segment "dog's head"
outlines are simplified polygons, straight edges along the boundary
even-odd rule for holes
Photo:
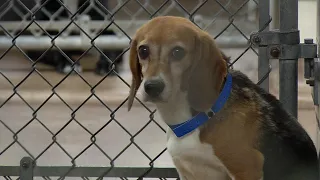
[[[182,93],[186,93],[189,104],[192,108],[198,111],[203,111],[209,109],[212,105],[217,97],[227,72],[227,67],[224,54],[217,48],[211,36],[207,33],[203,31],[187,19],[179,17],[167,16],[160,16],[151,20],[140,28],[137,31],[131,43],[130,56],[130,67],[132,74],[132,82],[129,97],[128,110],[130,110],[137,91],[140,90],[144,101],[150,101],[154,103],[165,103],[169,101],[174,101],[175,97]]]

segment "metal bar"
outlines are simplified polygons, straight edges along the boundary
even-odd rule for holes
[[[263,32],[253,33],[250,35],[253,42],[253,43],[258,44],[261,46],[276,45],[284,44],[291,45],[296,45],[300,43],[299,32],[300,31],[295,31],[281,32],[278,30],[270,30],[272,31],[267,31]],[[257,36],[258,34],[259,42],[257,43],[254,41]]]
[[[35,177],[48,176],[52,177],[57,176],[61,176],[71,169],[70,173],[68,173],[67,177],[79,177],[83,176],[88,177],[97,177],[107,171],[109,167],[75,167],[73,168],[69,166],[35,166],[33,172],[33,176]],[[128,167],[114,167],[110,172],[105,175],[105,177],[130,177],[134,178],[142,175],[151,168]],[[168,178],[178,178],[178,174],[175,168],[153,168],[149,173],[144,176],[146,178],[157,178],[161,177]],[[0,176],[19,176],[19,172],[20,168],[19,166],[0,166]]]
[[[20,48],[24,50],[45,50],[52,47],[53,42],[49,37],[45,36],[40,37],[28,36],[20,36],[13,42],[12,38],[4,37],[0,37],[0,49],[6,49],[12,46],[13,43],[17,45]],[[93,43],[98,47],[106,48],[111,49],[120,49],[125,48],[129,46],[129,39],[126,37],[119,37],[112,35],[105,35],[103,36],[99,36],[99,38],[95,39]],[[54,44],[60,48],[65,49],[86,49],[92,46],[91,44],[84,40],[83,36],[69,36],[67,37],[59,37],[55,39]],[[90,42],[90,38],[87,38],[89,41]]]
[[[33,180],[33,166],[32,159],[29,157],[23,157],[20,162],[19,172],[20,178],[22,180]]]
[[[269,0],[260,0],[259,3],[259,29],[265,28],[262,32],[267,31],[269,31],[269,25],[266,27],[266,24],[268,24],[269,18],[269,7],[270,5]],[[269,66],[269,59],[267,53],[267,47],[260,46],[259,48],[259,52],[258,71],[258,78],[259,80],[263,78],[268,72]],[[269,78],[266,78],[260,85],[262,88],[269,92]]]
[[[317,25],[316,29],[317,27],[316,32],[317,30],[316,34],[317,32],[316,37],[316,42],[318,46],[317,45],[318,49],[319,52],[320,48],[320,0],[317,0],[317,17],[316,21]]]
[[[52,46],[52,43],[50,38],[46,36],[39,37],[31,36],[20,36],[13,42],[20,48],[24,50],[45,50]],[[95,45],[100,48],[113,49],[121,49],[129,47],[129,39],[126,37],[120,37],[113,35],[102,35],[98,38],[93,41]],[[86,39],[82,36],[69,36],[67,37],[59,37],[55,39],[54,44],[62,49],[86,49],[91,47],[90,39],[86,38],[89,41],[83,40]],[[215,40],[218,45],[222,48],[226,47],[230,48],[237,47],[244,47],[248,46],[248,41],[241,36],[221,36]],[[7,49],[12,46],[13,43],[11,38],[0,36],[0,49]]]
[[[17,31],[22,29],[26,26],[32,23],[28,28],[29,31],[37,30],[41,30],[40,26],[46,30],[55,30],[60,31],[66,27],[70,22],[70,20],[48,21],[41,20],[37,20],[37,24],[33,23],[30,21],[0,21],[2,27],[7,30],[10,31]],[[91,20],[89,23],[89,27],[94,30],[98,29],[102,29],[111,23],[111,21],[105,20],[106,21],[98,20]],[[130,20],[120,20],[120,21],[116,23],[121,27],[128,28],[137,26],[138,27],[146,23],[146,20],[143,20],[135,21],[134,26]],[[80,32],[80,30],[75,24],[79,25],[81,20],[74,20],[73,23],[67,28],[69,29],[76,32]],[[109,27],[110,30],[117,30],[117,28],[115,25],[111,24]],[[0,32],[4,31],[2,30],[4,29],[0,28]]]
[[[298,59],[279,59],[279,76],[280,78],[279,83],[280,91],[279,98],[283,105],[285,109],[295,117],[297,117],[298,99],[298,77],[297,79],[298,73]],[[298,29],[298,0],[280,0],[280,31],[290,31]]]
[[[320,83],[315,77],[314,80],[314,86],[312,87],[313,97],[314,102],[318,102],[315,106],[315,108],[316,120],[318,125],[315,143],[318,153],[319,157],[320,155],[320,118],[319,119],[320,112],[320,106],[317,104],[319,103],[320,99],[319,95],[320,91]],[[318,53],[320,49],[320,12],[320,0],[317,0],[317,18],[316,23],[317,21],[317,27],[316,42],[318,46]],[[319,58],[315,60],[319,61]],[[311,72],[310,75],[312,76]],[[316,91],[318,92],[315,92]]]

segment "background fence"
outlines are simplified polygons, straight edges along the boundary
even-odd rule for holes
[[[1,51],[0,66],[0,175],[7,179],[19,177],[24,180],[30,179],[34,176],[41,179],[80,178],[85,179],[106,177],[122,179],[144,177],[165,179],[178,177],[173,164],[165,148],[165,132],[166,126],[159,117],[154,106],[137,102],[129,113],[124,106],[129,90],[130,74],[127,64],[129,43],[135,30],[151,18],[161,15],[169,15],[182,16],[190,19],[201,28],[209,32],[225,53],[231,56],[234,68],[241,70],[267,90],[277,86],[277,73],[269,77],[271,69],[269,59],[280,59],[280,98],[289,112],[297,116],[297,91],[298,57],[308,58],[311,63],[315,57],[315,44],[300,44],[297,23],[298,0],[280,0],[280,31],[269,31],[269,25],[272,19],[269,15],[269,1],[247,0],[162,0],[158,1],[144,0],[81,0],[77,1],[41,0],[10,0],[0,2],[0,47]]]

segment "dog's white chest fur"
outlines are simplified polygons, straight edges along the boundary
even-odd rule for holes
[[[195,180],[199,179],[204,180],[213,180],[211,179],[220,180],[229,180],[233,179],[227,174],[229,174],[227,170],[221,161],[214,154],[214,150],[211,145],[207,144],[201,143],[199,137],[199,133],[200,133],[198,129],[192,133],[182,138],[177,138],[173,132],[169,128],[167,132],[168,137],[167,144],[167,148],[169,153],[172,157],[173,161],[182,180]]]
[[[169,127],[167,130],[167,149],[172,158],[181,179],[182,180],[226,180],[231,180],[227,169],[215,154],[212,145],[203,143],[200,140],[200,131],[198,128],[191,133],[181,138],[177,137]],[[182,93],[174,97],[175,99],[165,104],[158,104],[159,113],[164,121],[170,124],[178,124],[184,122],[192,117],[191,113],[189,110],[190,108],[186,100],[186,94]]]

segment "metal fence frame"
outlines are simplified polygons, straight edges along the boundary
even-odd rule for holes
[[[260,0],[258,4],[259,10],[259,31],[251,34],[250,43],[248,49],[258,45],[259,51],[259,57],[258,76],[259,80],[258,84],[269,92],[269,80],[268,76],[271,70],[269,59],[279,59],[280,69],[280,100],[284,106],[293,116],[297,117],[297,102],[298,92],[297,81],[297,64],[298,58],[304,58],[310,61],[317,57],[317,45],[308,39],[304,44],[300,44],[298,25],[298,0],[280,0],[280,30],[270,30],[269,25],[272,20],[270,16],[270,4],[269,0]],[[156,168],[152,167],[152,161],[150,168],[138,168],[126,167],[122,168],[116,167],[84,167],[68,166],[64,167],[36,166],[30,157],[26,157],[21,160],[20,166],[0,166],[0,175],[9,179],[9,176],[20,176],[20,180],[30,180],[34,177],[39,176],[47,180],[49,176],[70,177],[91,177],[119,177],[123,179],[130,177],[137,177],[141,178],[145,177],[158,178],[179,178],[176,170],[172,168]],[[104,44],[104,38],[98,41],[104,47],[113,48],[116,44]],[[42,40],[48,47],[52,46],[50,38]],[[129,41],[123,39],[119,46],[128,46]],[[0,38],[0,47],[10,42]],[[92,45],[89,40],[84,40],[88,47]],[[320,83],[315,86],[317,92],[319,91]],[[86,18],[82,27],[87,27]],[[59,47],[63,45],[63,40],[60,41]],[[32,40],[27,42],[29,47]],[[318,38],[320,35],[320,31],[318,30]],[[16,43],[13,39],[10,43]],[[317,94],[315,99],[320,98]]]

